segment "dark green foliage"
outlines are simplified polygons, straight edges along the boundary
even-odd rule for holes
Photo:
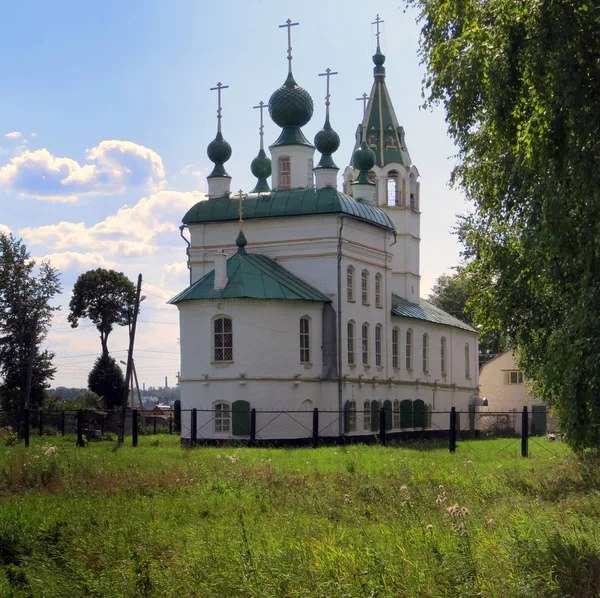
[[[28,367],[33,335],[34,354],[33,361],[33,373],[29,402],[29,406],[35,408],[43,403],[45,391],[56,370],[52,365],[53,352],[40,349],[51,323],[53,313],[59,309],[50,305],[50,301],[61,289],[58,279],[58,272],[45,262],[36,267],[35,261],[31,259],[24,244],[10,235],[0,233],[0,377],[3,381],[0,387],[0,404],[4,409],[11,410],[24,406],[27,382]]]
[[[554,407],[570,443],[578,449],[600,446],[600,364],[598,349],[600,342],[600,144],[600,69],[600,13],[596,3],[568,0],[540,2],[516,0],[406,0],[421,11],[421,54],[427,69],[425,81],[426,104],[441,103],[445,109],[449,132],[458,147],[457,165],[452,178],[474,205],[474,212],[462,219],[459,226],[472,283],[473,318],[487,331],[506,333],[510,344],[518,349],[519,362],[536,393]]]
[[[136,287],[123,273],[99,268],[87,272],[79,276],[73,288],[73,295],[69,305],[70,312],[68,316],[68,320],[73,328],[77,327],[80,319],[87,318],[94,324],[100,333],[103,355],[108,355],[107,339],[115,325],[122,326],[132,323],[136,292]]]
[[[88,379],[88,384],[89,390],[102,398],[104,402],[104,407],[110,410],[121,406],[125,390],[125,380],[121,369],[114,358],[103,354],[97,358],[92,369],[89,374]]]

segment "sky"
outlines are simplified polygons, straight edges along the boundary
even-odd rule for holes
[[[447,187],[456,149],[448,136],[442,108],[422,110],[421,88],[425,70],[418,55],[419,28],[415,14],[396,1],[232,0],[210,3],[199,0],[105,0],[101,2],[23,0],[3,5],[3,34],[0,38],[0,54],[11,59],[0,61],[0,230],[21,238],[36,261],[48,261],[60,271],[63,291],[54,303],[61,306],[48,335],[47,346],[56,353],[54,386],[87,387],[87,375],[101,349],[98,333],[88,320],[74,330],[67,322],[69,296],[79,274],[102,266],[124,272],[133,282],[142,273],[144,300],[136,336],[135,362],[141,386],[174,386],[179,368],[178,310],[165,302],[188,285],[185,246],[178,229],[186,210],[205,197],[206,177],[212,167],[205,149],[216,133],[216,83],[230,86],[223,92],[223,134],[234,150],[226,169],[232,177],[232,190],[249,191],[255,184],[249,167],[259,148],[257,104],[282,85],[287,74],[287,31],[278,27],[289,18],[300,25],[292,29],[294,79],[311,94],[316,106],[312,120],[302,130],[310,140],[324,124],[325,78],[317,76],[329,67],[340,74],[331,79],[331,123],[342,139],[334,158],[342,172],[350,160],[356,128],[362,118],[362,103],[355,99],[371,89],[376,15],[382,17],[382,49],[386,57],[386,82],[400,123],[405,129],[408,148],[421,176],[421,293],[426,297],[436,278],[459,263],[460,245],[451,231],[458,215],[468,209],[460,193]],[[109,338],[109,349],[117,360],[125,359],[128,342],[126,330],[118,328]],[[276,140],[280,131],[265,112],[265,145]]]

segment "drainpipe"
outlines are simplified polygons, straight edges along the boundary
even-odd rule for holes
[[[343,399],[342,394],[343,390],[342,367],[342,335],[341,331],[342,327],[342,290],[342,274],[341,270],[342,252],[342,233],[344,225],[344,217],[342,214],[338,237],[337,260],[337,297],[338,301],[337,310],[337,341],[338,381],[338,435],[341,436],[343,432]]]
[[[192,283],[192,273],[189,260],[190,254],[189,250],[191,246],[191,244],[189,240],[184,236],[183,232],[185,228],[187,228],[186,224],[182,224],[179,228],[181,237],[186,243],[187,244],[186,253],[188,257],[187,267],[189,271],[190,277],[190,287]]]

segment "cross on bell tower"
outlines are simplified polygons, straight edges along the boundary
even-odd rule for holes
[[[330,77],[338,74],[338,72],[334,72],[328,67],[324,73],[319,74],[319,76],[326,76],[326,95],[325,99],[326,111],[326,119],[329,119],[330,95]]]
[[[372,24],[376,25],[376,32],[377,46],[377,50],[378,54],[381,50],[380,49],[380,37],[381,33],[380,28],[380,24],[384,23],[384,20],[380,19],[379,14],[377,14],[376,19]]]
[[[299,22],[294,23],[288,18],[285,24],[279,26],[279,28],[287,28],[288,32],[287,31],[288,39],[288,48],[287,52],[288,56],[287,56],[289,63],[289,73],[293,72],[292,71],[292,60],[291,31],[291,27],[299,25]]]
[[[224,85],[220,82],[218,82],[216,87],[210,88],[211,91],[216,90],[218,91],[218,108],[217,112],[218,124],[218,132],[221,132],[221,120],[222,116],[221,95],[221,90],[229,87],[228,85]]]
[[[253,109],[259,109],[260,111],[260,125],[259,129],[260,141],[260,149],[264,151],[264,141],[263,139],[264,135],[263,112],[263,111],[266,106],[266,105],[263,101],[259,101],[259,105],[253,107]]]

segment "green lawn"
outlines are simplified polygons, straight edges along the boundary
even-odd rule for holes
[[[0,447],[0,596],[174,596],[338,597],[427,596],[600,596],[600,466],[596,458],[577,459],[563,443],[534,438],[529,459],[519,457],[520,442],[507,439],[459,442],[455,455],[429,444],[411,448],[360,446],[314,449],[178,448],[175,437],[163,436],[151,445],[149,437],[140,437],[140,447],[115,450],[113,443],[99,442],[77,450],[73,438],[32,439],[32,447]]]

